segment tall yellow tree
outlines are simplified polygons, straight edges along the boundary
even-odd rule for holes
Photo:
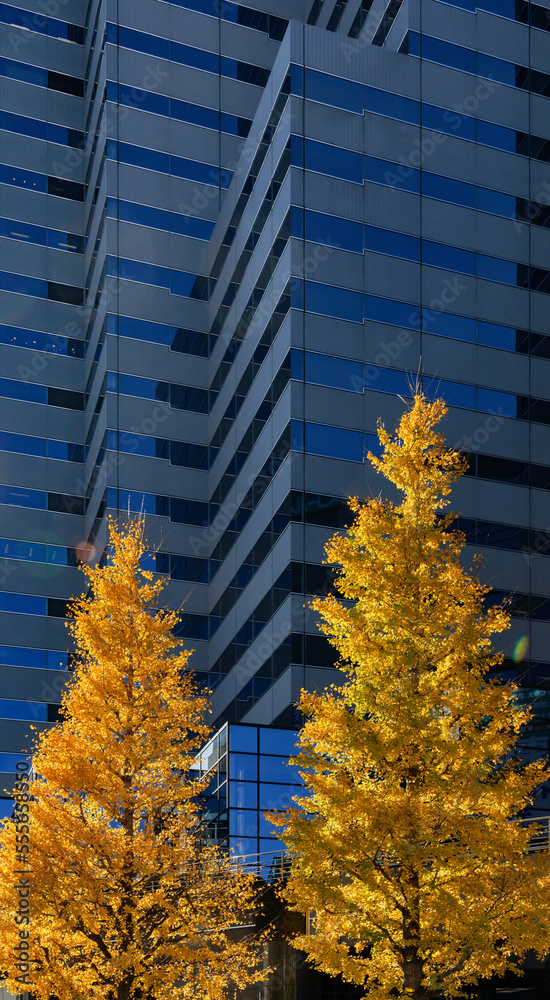
[[[369,460],[401,493],[401,502],[351,500],[356,517],[348,533],[335,536],[326,547],[328,561],[338,566],[336,584],[339,595],[314,600],[323,630],[340,654],[345,681],[322,693],[302,693],[300,706],[306,717],[298,758],[308,791],[303,804],[274,819],[290,851],[293,868],[284,893],[292,908],[314,913],[314,933],[294,939],[320,969],[365,987],[370,1000],[386,1000],[402,996],[417,1000],[460,995],[461,987],[493,973],[502,973],[529,949],[541,955],[548,951],[549,854],[525,854],[531,831],[516,820],[528,806],[538,785],[549,776],[542,762],[523,766],[514,747],[529,713],[517,703],[514,686],[493,682],[486,672],[502,660],[491,648],[492,636],[508,628],[508,615],[502,607],[486,607],[487,589],[464,564],[464,535],[451,529],[453,515],[443,516],[454,481],[464,472],[465,462],[434,429],[447,410],[442,401],[429,402],[419,393],[393,436],[379,428],[384,457]]]
[[[112,561],[101,568],[83,568],[91,586],[90,595],[74,603],[71,627],[78,648],[78,666],[63,702],[63,721],[40,736],[33,762],[36,773],[30,801],[21,782],[18,813],[0,829],[0,969],[13,993],[28,991],[41,1000],[169,1000],[222,1000],[235,984],[242,986],[259,979],[257,945],[235,935],[235,925],[250,924],[249,913],[254,904],[254,884],[218,849],[201,838],[197,797],[205,785],[195,771],[194,758],[210,732],[205,722],[207,701],[187,671],[188,653],[180,652],[173,631],[178,615],[158,608],[162,583],[140,567],[144,552],[143,525],[138,519],[120,531],[111,523]]]

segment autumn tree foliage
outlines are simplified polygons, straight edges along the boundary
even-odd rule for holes
[[[63,700],[64,721],[40,736],[33,761],[36,772],[29,809],[28,834],[18,835],[15,821],[5,821],[0,830],[0,967],[12,992],[30,991],[38,1000],[169,1000],[220,1000],[230,994],[232,983],[242,987],[259,979],[257,943],[235,939],[234,926],[247,923],[254,896],[252,881],[219,850],[201,839],[197,795],[204,786],[192,762],[210,732],[205,722],[207,700],[187,671],[188,652],[180,652],[173,631],[178,615],[158,608],[162,583],[140,567],[144,552],[143,525],[138,519],[119,530],[111,523],[112,561],[100,568],[83,567],[91,588],[90,595],[75,602],[71,627],[79,652],[76,673]],[[28,879],[29,921],[21,918],[19,886]]]
[[[494,683],[486,672],[500,662],[491,645],[492,637],[508,628],[508,615],[502,606],[488,607],[476,567],[465,569],[464,536],[451,528],[453,515],[444,515],[453,483],[464,472],[465,462],[434,429],[446,412],[443,401],[429,402],[419,393],[393,436],[379,428],[383,457],[368,456],[375,467],[401,494],[400,503],[374,499],[350,502],[356,516],[348,533],[336,535],[327,545],[327,561],[337,565],[336,595],[314,600],[324,631],[339,653],[344,682],[321,693],[302,693],[300,707],[306,716],[299,758],[308,792],[302,809],[294,807],[279,819],[280,835],[291,851],[292,871],[284,893],[292,908],[314,913],[314,933],[294,939],[319,969],[365,987],[369,1000],[386,1000],[402,996],[417,1000],[460,995],[461,988],[493,973],[501,974],[529,949],[543,956],[548,950],[549,855],[525,854],[532,831],[516,821],[548,774],[542,762],[522,766],[515,746],[529,713],[516,702],[514,685]]]

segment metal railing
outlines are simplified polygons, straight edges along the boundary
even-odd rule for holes
[[[542,817],[535,817],[520,821],[522,825],[527,826],[532,824],[539,828],[531,836],[527,850],[529,853],[540,852],[546,852],[550,851],[550,816],[544,816]]]

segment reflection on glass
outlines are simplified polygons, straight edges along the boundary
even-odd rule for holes
[[[230,779],[239,780],[257,780],[258,772],[258,760],[257,756],[252,754],[229,753],[229,775]]]

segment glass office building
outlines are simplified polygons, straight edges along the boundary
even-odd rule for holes
[[[298,690],[332,682],[334,653],[317,630],[307,597],[331,586],[323,560],[323,542],[347,517],[344,497],[378,492],[381,485],[364,455],[374,445],[378,418],[395,427],[420,368],[426,392],[443,395],[451,407],[443,428],[449,441],[470,454],[469,473],[456,487],[454,501],[471,546],[485,552],[485,577],[501,594],[514,594],[512,629],[505,639],[505,676],[517,677],[536,709],[539,742],[545,746],[550,664],[550,231],[550,0],[323,0],[174,0],[29,0],[0,6],[1,247],[0,276],[1,549],[0,572],[0,768],[5,787],[32,731],[54,723],[71,658],[64,619],[68,600],[84,586],[77,562],[102,556],[108,513],[144,510],[151,544],[150,567],[167,578],[166,602],[183,610],[181,642],[195,651],[190,664],[212,688],[215,721],[292,727]]]

